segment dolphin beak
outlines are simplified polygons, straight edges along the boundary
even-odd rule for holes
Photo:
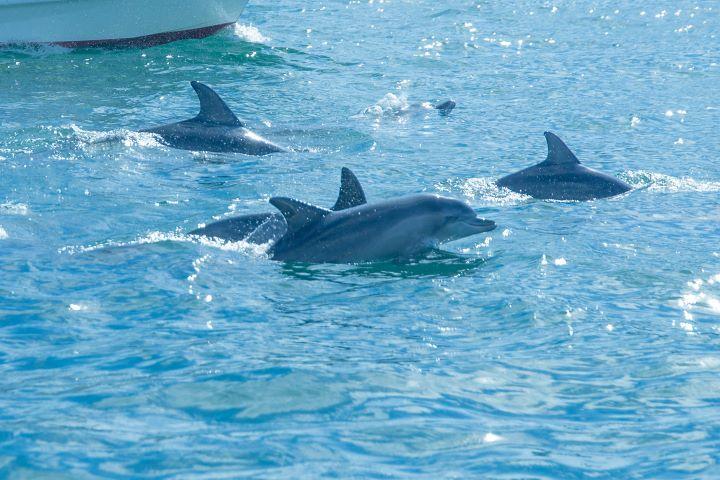
[[[477,217],[468,221],[464,222],[475,230],[479,233],[481,232],[485,232],[493,230],[496,228],[496,224],[494,221],[485,219],[483,218]]]

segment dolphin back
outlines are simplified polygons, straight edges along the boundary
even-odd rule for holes
[[[499,179],[495,185],[539,199],[566,200],[582,201],[610,197],[624,193],[632,189],[629,185],[614,177],[585,167],[561,139],[551,132],[545,132],[548,149],[548,154],[545,161]]]
[[[448,100],[434,106],[435,109],[438,110],[441,115],[449,115],[456,106],[456,102],[452,100]]]

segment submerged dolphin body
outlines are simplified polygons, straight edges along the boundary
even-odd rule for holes
[[[285,197],[274,197],[269,201],[284,215],[287,225],[287,232],[268,250],[274,260],[316,263],[356,263],[408,257],[442,243],[493,230],[496,226],[493,221],[478,218],[470,206],[458,200],[427,194],[419,194],[355,207],[340,211],[327,210]]]
[[[496,182],[498,186],[539,199],[570,200],[580,201],[610,197],[630,191],[632,187],[616,178],[591,169],[581,165],[578,159],[559,137],[550,132],[545,132],[548,148],[548,156],[543,162],[502,178]]]
[[[246,241],[250,243],[261,244],[275,241],[283,236],[286,232],[287,226],[283,216],[279,213],[260,213],[233,217],[228,219],[218,221],[192,231],[190,235],[199,235],[229,241]],[[336,202],[331,210],[338,211],[365,204],[366,198],[362,187],[357,178],[349,168],[343,168],[341,174],[341,182],[340,191]]]
[[[362,110],[359,115],[382,116],[389,116],[402,117],[408,115],[421,114],[431,110],[437,110],[438,113],[443,116],[449,115],[457,105],[455,101],[451,99],[446,100],[434,105],[430,102],[416,103],[408,103],[402,95],[400,97],[392,93],[388,93],[375,104]]]
[[[199,97],[201,110],[195,118],[175,123],[143,130],[143,132],[153,133],[159,136],[165,144],[174,148],[197,151],[224,152],[231,152],[249,155],[263,155],[286,151],[283,148],[256,134],[247,128],[233,113],[223,100],[209,87],[197,81],[192,81],[191,85]]]

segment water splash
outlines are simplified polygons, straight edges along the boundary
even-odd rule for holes
[[[393,93],[388,93],[374,104],[364,109],[360,115],[365,116],[372,116],[376,117],[389,116],[397,116],[409,111],[410,107],[407,97],[403,94],[397,95]]]
[[[3,49],[3,53],[22,59],[27,58],[37,58],[55,55],[64,55],[72,51],[72,48],[64,47],[57,45],[43,44],[19,43],[7,45]]]
[[[484,177],[464,179],[453,179],[433,185],[439,192],[459,193],[471,200],[480,200],[487,203],[501,206],[518,204],[532,199],[532,197],[511,191],[496,185],[494,178]],[[635,189],[647,189],[651,191],[668,193],[687,192],[720,192],[720,182],[706,181],[699,181],[689,177],[679,178],[664,174],[640,170],[623,172],[619,177]]]
[[[23,216],[27,216],[30,212],[28,205],[21,203],[8,202],[0,204],[0,214],[13,215]]]
[[[647,188],[647,190],[673,193],[680,192],[716,192],[720,191],[720,182],[706,181],[699,181],[689,177],[674,177],[669,175],[642,170],[628,171],[618,175],[634,188]]]
[[[127,147],[160,147],[163,145],[155,134],[144,132],[140,132],[124,129],[118,129],[107,131],[100,131],[86,130],[73,124],[68,127],[72,130],[74,136],[81,144],[86,146],[106,143],[117,142],[121,143]]]
[[[497,186],[494,179],[479,177],[480,178],[458,179],[452,179],[434,185],[437,190],[441,192],[454,193],[459,193],[471,200],[480,200],[485,203],[502,206],[519,204],[530,200],[532,197],[511,191]]]
[[[161,243],[164,242],[176,242],[193,243],[219,249],[225,251],[239,252],[250,256],[261,257],[266,255],[270,246],[269,242],[265,244],[256,244],[244,241],[239,241],[235,242],[201,236],[189,235],[178,231],[172,232],[166,232],[154,231],[133,240],[125,241],[116,241],[112,240],[91,245],[83,246],[66,246],[59,249],[57,253],[66,253],[72,255],[87,253],[110,248],[119,248]]]
[[[8,239],[9,237],[9,236],[6,230],[1,226],[0,227],[0,240]]]
[[[235,24],[233,32],[234,32],[234,35],[242,40],[252,43],[268,43],[271,39],[263,35],[257,27],[250,25],[239,24]]]

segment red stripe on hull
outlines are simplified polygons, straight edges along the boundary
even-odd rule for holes
[[[138,37],[130,38],[98,40],[82,41],[72,41],[52,42],[53,44],[68,48],[89,48],[93,47],[116,48],[139,47],[149,47],[186,39],[200,39],[215,34],[220,30],[233,24],[234,22],[195,29],[170,32],[161,33]]]

